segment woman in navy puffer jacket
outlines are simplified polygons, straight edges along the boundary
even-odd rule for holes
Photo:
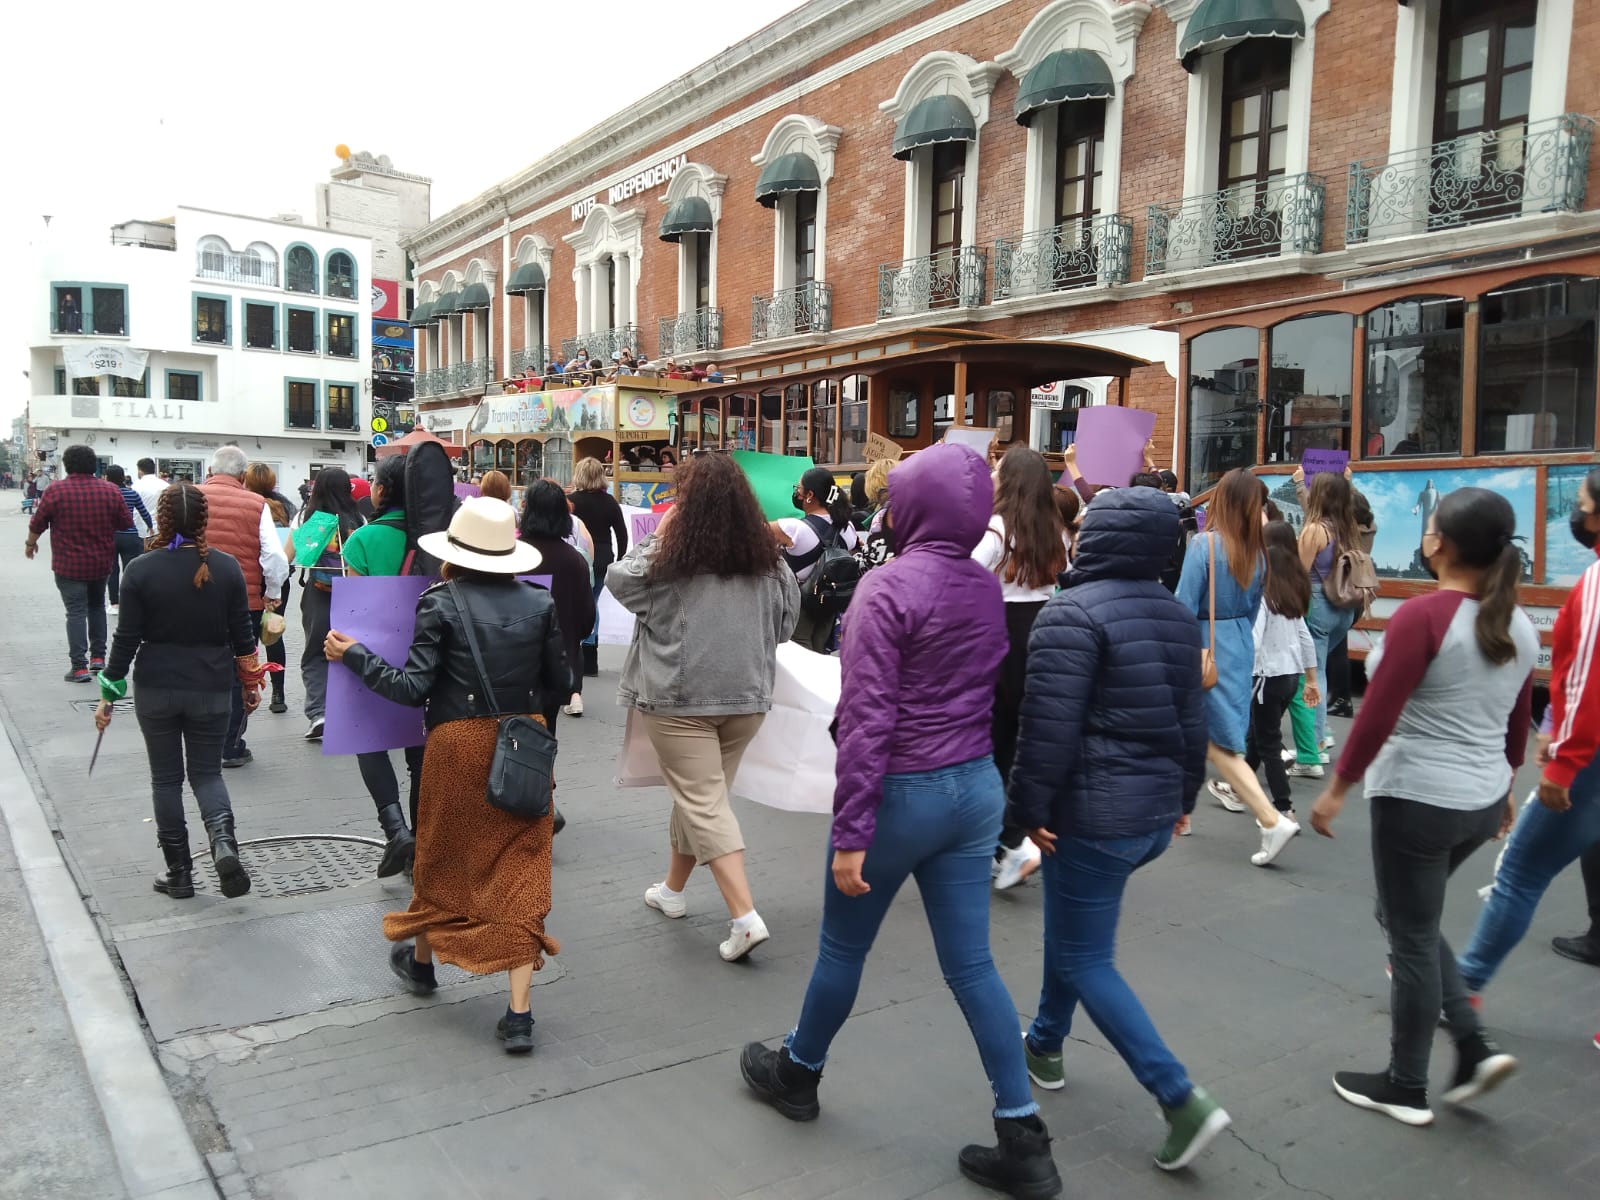
[[[1038,1014],[1023,1042],[1031,1076],[1043,1088],[1063,1087],[1063,1045],[1079,1002],[1162,1107],[1171,1131],[1155,1160],[1164,1170],[1183,1168],[1230,1122],[1228,1114],[1188,1077],[1113,964],[1121,895],[1131,874],[1167,849],[1177,819],[1191,810],[1205,771],[1208,737],[1201,679],[1201,635],[1195,616],[1159,581],[1178,535],[1178,512],[1167,496],[1149,487],[1102,492],[1087,508],[1063,591],[1047,603],[1032,629],[1017,752],[1009,783],[1010,822],[1028,830],[1045,855],[1044,979]]]
[[[740,1059],[743,1076],[760,1097],[793,1120],[818,1116],[816,1089],[830,1044],[853,1007],[867,953],[899,887],[915,877],[946,982],[958,998],[994,1093],[998,1147],[968,1146],[958,1158],[966,1176],[1011,1196],[1046,1199],[1062,1186],[1028,1084],[1012,1000],[992,961],[989,944],[990,865],[1005,803],[1002,782],[991,757],[990,725],[997,672],[1008,645],[998,578],[970,557],[989,521],[994,490],[988,468],[975,452],[943,443],[919,452],[889,474],[889,518],[897,556],[866,574],[844,619],[831,870],[825,893],[819,953],[797,1026],[777,1052],[752,1042]]]

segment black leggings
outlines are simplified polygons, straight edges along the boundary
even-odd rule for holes
[[[1002,663],[997,681],[991,725],[994,761],[1003,781],[1008,784],[1018,738],[1020,709],[1026,675],[1028,639],[1035,620],[1047,601],[1029,601],[1004,603],[1009,650]],[[1028,831],[1004,822],[999,842],[1004,849],[1017,849]]]
[[[1325,685],[1326,695],[1329,700],[1342,700],[1348,702],[1352,699],[1351,674],[1348,652],[1348,635],[1331,645],[1328,653]]]
[[[280,636],[272,645],[264,647],[266,660],[269,664],[276,664],[281,667],[287,667],[287,654],[284,636]],[[285,680],[283,671],[268,672],[273,697],[281,699],[284,694]],[[279,612],[280,617],[287,613],[287,603],[291,584],[286,580],[281,590]]]
[[[389,751],[379,751],[356,754],[357,765],[377,811],[382,812],[387,806],[399,804],[399,786]],[[425,748],[420,745],[403,749],[409,776],[409,811],[411,828],[415,830]]]
[[[1289,811],[1292,805],[1290,785],[1286,766],[1282,759],[1283,742],[1282,721],[1290,703],[1297,693],[1300,677],[1295,674],[1265,678],[1261,685],[1261,696],[1252,698],[1250,727],[1247,734],[1246,761],[1252,771],[1264,766],[1270,793],[1276,809],[1281,812]]]

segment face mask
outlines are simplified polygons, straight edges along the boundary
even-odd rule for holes
[[[798,510],[804,510],[803,495],[802,491],[797,487],[792,492],[791,500],[793,507]]]
[[[1579,507],[1574,507],[1569,514],[1569,524],[1572,535],[1579,544],[1588,549],[1593,549],[1600,540],[1600,535],[1587,527],[1587,520],[1595,514],[1583,512]]]

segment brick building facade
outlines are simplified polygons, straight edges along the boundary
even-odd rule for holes
[[[758,379],[775,355],[892,338],[900,329],[962,329],[1002,337],[1083,342],[1149,359],[1117,390],[1103,378],[1074,382],[1071,403],[1126,402],[1155,412],[1157,451],[1199,492],[1229,465],[1271,467],[1324,440],[1365,457],[1543,449],[1594,457],[1594,320],[1567,415],[1474,428],[1473,364],[1457,389],[1456,444],[1411,442],[1410,377],[1383,382],[1365,341],[1438,318],[1476,350],[1483,295],[1520,277],[1600,275],[1590,119],[1600,105],[1600,12],[1575,0],[956,0],[814,0],[407,239],[419,279],[419,398],[436,409],[461,405],[512,372],[586,348],[605,359],[622,344]],[[1347,314],[1342,325],[1279,350],[1269,333],[1286,316],[1327,310]],[[1029,409],[1020,397],[1013,436],[1056,450],[1062,417]],[[1252,347],[1213,364],[1194,338],[1223,325]],[[1306,376],[1332,344],[1351,370],[1319,391]],[[1368,317],[1395,298],[1446,292],[1462,300],[1446,313],[1413,304]],[[1381,418],[1363,394],[1381,385],[1398,392],[1401,415]],[[921,397],[937,424],[965,416],[948,397]],[[871,431],[903,435],[875,403]],[[817,459],[851,465],[849,440]]]

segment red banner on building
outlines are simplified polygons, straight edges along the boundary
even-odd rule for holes
[[[372,283],[371,305],[373,318],[397,318],[401,316],[399,309],[400,284],[392,281],[374,279]]]

